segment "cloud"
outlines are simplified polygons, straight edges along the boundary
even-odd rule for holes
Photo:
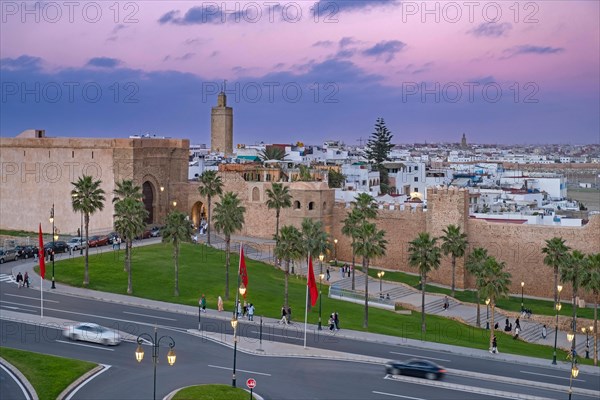
[[[474,36],[479,37],[498,37],[505,36],[512,28],[512,24],[505,22],[507,23],[483,23],[476,27],[468,31],[468,33]]]
[[[354,11],[362,9],[380,7],[389,5],[396,6],[400,3],[395,0],[321,0],[312,8],[313,14],[318,10],[322,16],[327,16],[334,17],[334,14],[339,11]]]
[[[352,37],[344,37],[339,41],[339,45],[342,49],[343,48],[352,44],[354,44],[358,42]]]
[[[14,71],[19,70],[37,70],[41,68],[42,60],[41,58],[27,55],[23,55],[16,58],[0,58],[0,68],[4,70]]]
[[[396,53],[402,51],[406,44],[400,41],[396,40],[390,41],[383,41],[378,43],[374,46],[363,51],[362,54],[372,57],[380,58],[384,58],[384,62],[387,63],[391,61],[395,57]]]
[[[122,61],[114,58],[104,57],[95,57],[91,59],[90,59],[86,65],[87,66],[103,68],[113,68],[117,67],[122,64]]]
[[[505,50],[503,52],[505,56],[502,58],[510,58],[518,55],[529,54],[547,55],[550,54],[557,54],[565,51],[565,48],[545,46],[525,45],[521,45],[519,46],[515,46]]]
[[[318,41],[314,43],[313,43],[312,47],[330,47],[334,45],[334,42],[329,40],[324,40],[326,41]]]
[[[181,12],[178,10],[172,10],[161,16],[158,20],[159,24],[192,25],[247,22],[254,23],[264,19],[269,20],[275,16],[279,16],[279,20],[283,20],[283,15],[280,11],[282,6],[278,4],[274,5],[266,5],[262,6],[258,3],[253,3],[253,5],[240,7],[237,3],[230,6],[236,11],[230,12],[228,7],[223,3],[216,3],[208,2],[200,6],[192,7],[180,18]]]
[[[123,24],[118,24],[112,30],[108,38],[107,37],[107,41],[117,41],[119,37],[118,33],[121,31],[129,28],[130,27]]]

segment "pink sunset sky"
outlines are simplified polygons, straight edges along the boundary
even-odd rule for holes
[[[257,137],[266,142],[275,140],[317,142],[328,139],[352,139],[369,135],[376,117],[384,117],[398,142],[457,140],[463,131],[475,142],[546,142],[599,143],[600,32],[599,27],[600,1],[474,2],[354,1],[236,2],[154,1],[116,2],[2,2],[2,20],[0,40],[3,95],[1,134],[11,136],[26,128],[45,128],[54,136],[84,136],[83,131],[100,136],[119,136],[137,129],[170,136],[191,137],[193,142],[207,142],[210,106],[215,102],[213,93],[201,93],[209,86],[226,79],[229,91],[273,81],[281,86],[292,83],[302,88],[302,101],[291,101],[276,90],[274,101],[266,101],[266,89],[257,103],[246,93],[228,93],[235,112],[236,142],[248,142]],[[48,82],[76,82],[83,83],[98,82],[107,98],[111,82],[123,85],[135,82],[137,103],[133,106],[103,99],[92,106],[84,98],[67,101],[65,92],[56,103],[43,91]],[[490,100],[482,91],[483,84],[493,91],[501,87],[501,101]],[[23,92],[39,83],[41,98]],[[468,85],[475,85],[473,100],[468,100]],[[436,87],[449,90],[436,99]],[[318,85],[319,99],[315,98],[313,83]],[[464,90],[457,102],[457,86]],[[328,96],[338,102],[322,102]]]

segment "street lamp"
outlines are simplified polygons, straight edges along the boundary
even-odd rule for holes
[[[337,265],[337,247],[338,239],[334,239],[334,256],[336,267]]]
[[[563,288],[562,285],[557,285],[557,291],[558,295],[557,297],[557,301],[555,305],[556,313],[555,335],[555,336],[552,365],[556,365],[557,364],[556,359],[557,337],[558,333],[558,328],[559,310],[560,312],[562,306],[560,302],[560,294]]]
[[[172,204],[174,208],[177,206],[177,201],[173,201]]]
[[[521,311],[525,310],[524,309],[524,297],[523,299],[524,291],[524,286],[525,284],[522,280],[521,285]]]
[[[53,203],[51,208],[49,221],[51,222],[52,226],[52,246],[51,250],[52,262],[52,284],[51,288],[56,290],[55,281],[55,267],[54,254],[55,242],[57,239],[55,234],[54,215],[54,203]]]
[[[489,320],[489,304],[491,300],[492,299],[488,298],[485,300],[486,308],[486,329],[488,330],[490,329]]]
[[[154,329],[154,337],[147,333],[140,334],[137,338],[138,345],[135,354],[136,360],[140,363],[144,356],[144,351],[142,347],[143,338],[149,341],[152,346],[152,355],[154,371],[153,380],[153,399],[156,399],[156,366],[158,362],[160,342],[165,338],[169,339],[169,345],[170,349],[167,355],[167,361],[171,367],[176,361],[176,355],[173,349],[175,346],[175,342],[171,336],[162,336],[158,339],[156,326]]]
[[[584,327],[581,329],[583,333],[587,334],[586,335],[586,354],[585,358],[588,359],[589,359],[589,333],[592,332],[593,332],[593,326],[589,326],[588,328]]]
[[[322,280],[324,276],[322,268],[322,262],[325,256],[321,253],[319,256],[320,265],[319,282],[319,313],[318,326],[318,330],[322,330],[322,317],[321,319],[322,313]]]
[[[380,281],[380,297],[383,297],[382,292],[382,278],[385,274],[385,272],[383,271],[379,271],[377,274],[378,277]]]
[[[572,392],[572,381],[577,378],[579,371],[578,367],[577,366],[577,361],[576,361],[573,356],[571,371],[570,377],[569,396],[569,400],[571,400]]]
[[[233,316],[231,322],[232,327],[234,332],[233,331],[234,349],[233,366],[232,373],[232,387],[236,387],[236,368],[237,346],[237,336],[238,314],[239,294],[244,295],[247,289],[244,285],[240,286],[240,275],[238,272],[238,283],[237,285],[238,289],[236,292],[236,299]]]

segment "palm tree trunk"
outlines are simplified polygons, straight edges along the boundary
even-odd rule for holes
[[[555,266],[554,269],[554,300],[555,306],[558,301],[558,287],[557,289],[558,283],[558,266]]]
[[[128,284],[127,293],[131,295],[133,291],[132,286],[132,282],[131,261],[131,248],[132,244],[131,240],[127,240],[126,243],[126,260],[128,275]]]
[[[477,299],[477,303],[476,322],[478,328],[482,327],[481,326],[480,311],[480,297],[479,290],[477,290],[476,295]]]
[[[491,351],[492,347],[492,346],[494,334],[494,329],[495,325],[494,321],[495,307],[495,303],[494,299],[491,299],[490,303],[491,305],[491,317],[490,332],[490,336],[489,347]]]
[[[354,239],[352,242],[352,280],[351,285],[352,290],[355,290],[355,260],[354,243]],[[336,266],[337,268],[337,265]]]
[[[280,210],[278,209],[276,209],[276,231],[275,235],[276,245],[277,246],[279,242],[279,235],[278,237],[279,231],[279,222]],[[279,265],[279,261],[276,256],[275,258],[274,256],[274,262],[276,267],[280,266]]]
[[[207,196],[208,202],[208,212],[207,231],[207,243],[209,247],[211,243],[210,241],[211,235],[210,237],[211,229],[211,195]]]
[[[368,263],[369,261],[367,257],[363,257],[363,264],[365,276],[365,301],[364,306],[365,304],[364,317],[363,328],[368,328],[368,276],[369,278],[368,271],[369,267]]]
[[[421,287],[422,297],[421,318],[421,325],[422,334],[423,336],[426,332],[425,311],[425,292],[426,280],[426,276],[425,274],[421,274]]]
[[[287,311],[288,305],[288,293],[289,295],[288,288],[288,283],[290,267],[290,261],[288,258],[286,261],[286,266],[284,278],[284,306]]]
[[[226,245],[225,249],[226,265],[226,272],[225,291],[225,299],[228,300],[229,298],[229,274],[230,252],[230,236],[228,235],[227,234],[225,239]],[[234,306],[237,307],[237,304]]]
[[[455,295],[455,272],[456,262],[456,258],[453,254],[452,256],[452,278],[451,293],[451,297],[454,297]]]
[[[90,214],[86,213],[84,218],[85,220],[85,225],[86,243],[87,243],[85,251],[84,270],[84,278],[83,285],[87,287],[89,284],[88,259],[89,261],[89,215]]]
[[[178,278],[178,274],[179,262],[178,264],[179,258],[179,242],[175,240],[174,245],[175,266],[175,288],[174,295],[178,297],[179,295]]]
[[[572,299],[573,305],[573,314],[572,327],[574,335],[573,337],[572,346],[573,349],[576,349],[577,323],[576,319],[577,309],[576,299],[577,297],[577,287],[578,286],[574,285],[575,286],[573,290],[573,301]]]

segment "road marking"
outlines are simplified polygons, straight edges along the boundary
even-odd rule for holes
[[[263,337],[272,336],[276,337],[280,337],[290,339],[294,339],[296,340],[303,341],[303,338],[299,337],[289,336],[276,334],[274,333],[265,333],[263,330]],[[260,334],[256,331],[248,331],[248,333]]]
[[[7,369],[4,365],[0,364],[0,368],[2,368],[14,381],[19,387],[21,390],[26,400],[28,400],[32,399],[32,397],[26,388],[24,387],[19,378],[16,377],[11,370]]]
[[[38,308],[39,308],[39,305],[30,305],[16,302],[12,302],[3,300],[0,300],[0,303],[4,303],[11,304],[23,307]]]
[[[153,318],[166,320],[173,321],[177,321],[177,319],[168,318],[164,317],[161,317],[150,315],[138,313],[133,312],[123,311],[123,313],[128,314],[146,317],[149,318]]]
[[[254,371],[244,370],[240,369],[236,369],[236,371],[249,373],[259,375],[268,376],[272,376],[271,374],[258,372]],[[220,369],[231,370],[231,366],[225,367],[212,365],[208,365],[208,367],[210,367]]]
[[[520,372],[522,373],[536,375],[550,377],[558,379],[570,380],[570,378],[569,377],[565,377],[547,374],[538,373],[534,372],[524,371],[521,370]],[[577,379],[575,377],[574,381],[582,382],[586,382],[585,380]]]
[[[407,396],[389,393],[377,391],[372,391],[372,393],[377,394],[395,397],[410,399],[417,400],[424,400],[426,399],[415,397]]]
[[[16,283],[16,279],[11,275],[7,274],[0,274],[0,281],[5,282],[12,283]]]
[[[80,346],[103,350],[110,351],[114,351],[114,349],[103,347],[98,347],[98,345],[91,345],[80,343],[71,342],[67,341],[60,340],[56,340],[56,342],[63,343],[67,344]]]
[[[86,384],[93,379],[97,377],[101,374],[107,371],[111,366],[109,365],[103,364],[99,364],[104,367],[102,370],[95,374],[79,384],[65,399],[66,400],[71,400],[76,393]]]
[[[14,310],[18,310],[20,308],[18,307],[14,307],[10,306],[0,305],[0,307],[1,307]]]
[[[420,355],[416,355],[407,353],[396,352],[390,351],[390,353],[394,354],[410,356],[418,358],[430,359],[435,360],[446,362],[451,362],[451,360],[438,358],[433,357],[429,357]]]
[[[11,296],[16,297],[25,298],[38,301],[41,298],[37,297],[32,297],[19,295],[11,294],[4,294],[7,296]],[[45,302],[59,303],[59,301],[44,299],[44,303]]]

